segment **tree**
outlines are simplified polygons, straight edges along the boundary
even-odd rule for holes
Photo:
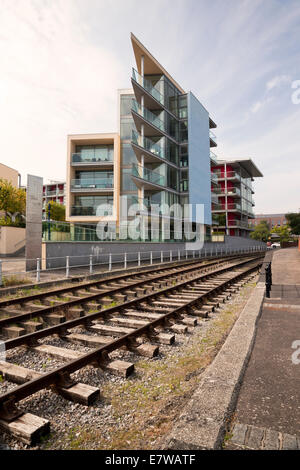
[[[271,234],[272,233],[276,233],[280,238],[280,242],[285,242],[289,241],[291,237],[290,234],[290,230],[288,226],[278,226],[276,225],[272,230]]]
[[[49,207],[49,203],[50,205],[50,219],[56,221],[65,221],[65,206],[54,201],[50,201],[46,206],[46,216],[48,220],[49,213],[48,215]]]
[[[270,234],[270,230],[269,225],[266,220],[263,220],[256,225],[254,230],[250,235],[251,238],[257,240],[265,242],[267,242],[268,238]]]
[[[18,225],[22,220],[25,214],[26,206],[26,193],[24,189],[14,187],[10,182],[4,179],[0,179],[0,211],[4,211],[5,215],[4,217],[5,223],[12,223]]]
[[[296,235],[300,235],[300,213],[289,213],[285,215],[285,216],[288,222],[288,224],[291,230],[291,233]]]

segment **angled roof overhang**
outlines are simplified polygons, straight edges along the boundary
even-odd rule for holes
[[[152,55],[136,37],[131,32],[131,39],[134,53],[136,61],[137,67],[138,72],[141,73],[141,57],[144,56],[144,75],[165,75],[174,85],[180,92],[184,94],[186,93],[182,88],[171,76],[164,68]]]

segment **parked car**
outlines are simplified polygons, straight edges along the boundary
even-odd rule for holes
[[[271,246],[274,250],[275,249],[279,247],[280,249],[280,243],[276,242],[274,244],[273,242]]]

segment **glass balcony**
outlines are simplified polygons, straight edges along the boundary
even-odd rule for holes
[[[211,194],[211,200],[214,204],[218,204],[219,199],[218,198],[217,194],[214,194],[212,191]]]
[[[164,148],[160,145],[154,142],[150,139],[146,137],[143,137],[133,130],[132,133],[132,141],[133,143],[142,147],[146,150],[161,158],[165,159],[166,157],[166,153]]]
[[[230,171],[229,170],[226,174],[227,179],[236,179],[240,181],[241,180],[241,176],[236,172]]]
[[[214,201],[212,201],[213,203],[212,210],[212,212],[217,211],[225,211],[225,206],[224,204],[220,204],[214,203]]]
[[[217,140],[217,138],[215,134],[210,130],[209,133],[211,139],[216,142]]]
[[[250,228],[250,226],[248,222],[246,221],[244,221],[237,219],[233,220],[228,220],[228,226],[237,226],[243,228]]]
[[[228,205],[227,203],[227,208],[229,211],[232,210],[239,210],[240,212],[241,208],[241,205],[239,204],[229,203]]]
[[[71,182],[71,189],[75,189],[73,190],[80,189],[109,189],[113,188],[113,179],[112,177],[110,178],[102,178],[76,179],[72,179]]]
[[[218,182],[218,177],[215,173],[211,172],[211,181],[212,181],[217,184]]]
[[[109,208],[105,208],[105,210],[100,207],[96,206],[72,206],[71,209],[71,216],[109,216],[113,214],[113,207]]]
[[[140,165],[133,164],[132,169],[132,175],[135,177],[143,179],[151,183],[163,186],[165,186],[166,180],[165,176],[162,175],[158,173],[147,168],[143,167]]]
[[[215,165],[219,164],[218,163],[217,159],[218,159],[217,155],[213,152],[211,150],[210,155],[211,162]]]
[[[160,103],[164,106],[164,98],[162,94],[157,90],[147,78],[143,77],[133,68],[132,71],[132,76],[133,80],[137,83],[149,93],[153,97]]]
[[[100,153],[92,151],[87,151],[89,152],[81,152],[73,153],[72,156],[72,163],[80,163],[93,164],[98,163],[113,162],[114,158],[113,151],[103,151]]]
[[[240,196],[241,194],[241,192],[239,188],[235,187],[233,188],[227,188],[227,194],[230,195],[235,195]]]
[[[216,214],[212,214],[212,224],[215,225],[219,225],[219,216]]]
[[[132,100],[132,109],[134,112],[138,114],[144,119],[157,128],[164,132],[166,131],[166,126],[164,122],[157,116],[146,108],[140,105],[139,104],[136,100]]]

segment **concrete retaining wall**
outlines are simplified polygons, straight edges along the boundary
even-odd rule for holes
[[[25,246],[25,228],[17,227],[4,226],[0,226],[0,257],[12,256],[20,252]]]
[[[133,261],[137,261],[138,255],[140,251],[141,261],[149,259],[151,251],[153,254],[153,260],[160,260],[162,250],[165,260],[170,258],[170,250],[172,253],[173,259],[177,259],[179,249],[182,256],[185,256],[185,243],[138,243],[96,242],[45,242],[43,245],[43,261],[42,265],[43,269],[65,267],[66,263],[66,256],[70,256],[70,266],[80,266],[89,265],[90,255],[93,255],[93,264],[102,263],[108,263],[110,254],[112,254],[112,262],[122,262],[124,259],[124,253],[126,253],[128,262]],[[254,240],[240,237],[234,237],[226,236],[224,243],[205,243],[201,254],[208,254],[223,253],[257,247],[265,248],[265,244]]]

